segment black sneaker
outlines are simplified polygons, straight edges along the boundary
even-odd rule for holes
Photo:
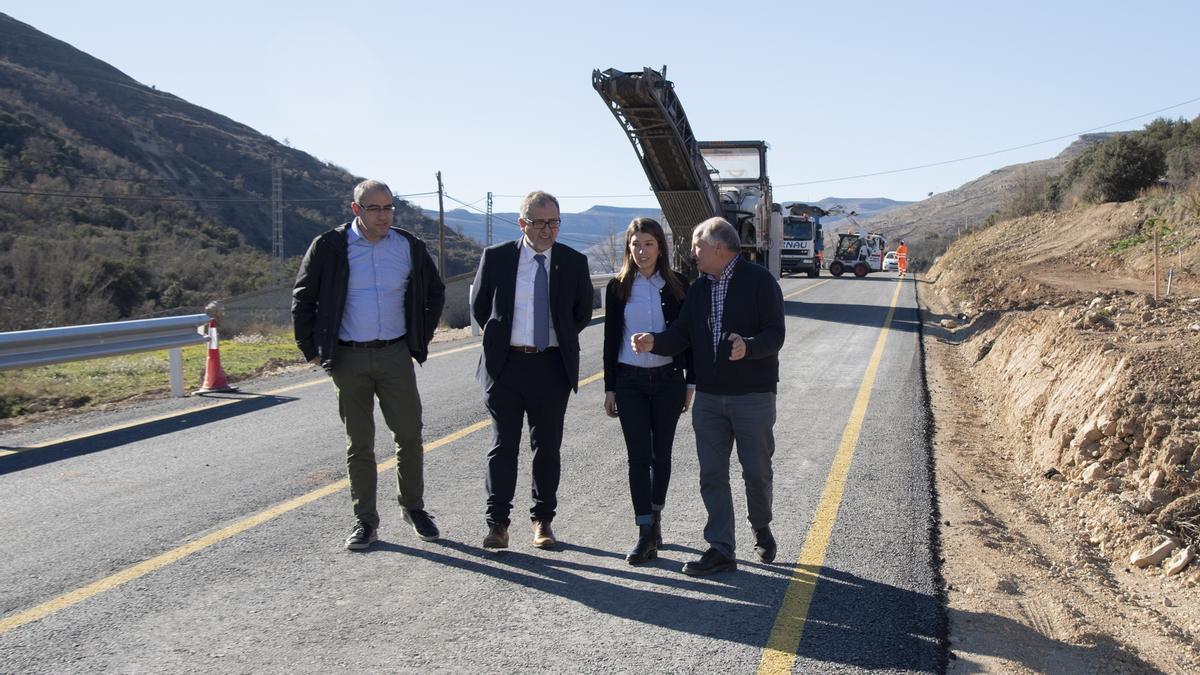
[[[439,531],[433,521],[433,517],[423,510],[411,509],[403,509],[403,517],[404,521],[411,525],[418,537],[424,541],[433,541],[439,538]]]
[[[354,527],[351,533],[345,541],[345,548],[348,550],[364,550],[369,548],[372,543],[378,540],[377,531],[376,527],[359,522]]]
[[[682,570],[684,574],[691,576],[705,576],[724,571],[730,571],[738,569],[735,560],[726,556],[715,549],[709,548],[698,561],[691,561],[685,564]]]
[[[777,551],[777,545],[768,525],[755,530],[755,541],[754,550],[759,560],[765,563],[771,563],[775,559]]]

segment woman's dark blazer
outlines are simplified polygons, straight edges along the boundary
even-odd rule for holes
[[[606,286],[603,358],[604,370],[604,390],[608,392],[615,391],[617,369],[621,346],[624,338],[624,312],[626,301],[618,297],[617,292],[620,282],[615,276]],[[660,292],[664,319],[667,326],[674,322],[678,316],[683,300],[676,300],[671,294],[668,286],[664,285]],[[672,357],[675,367],[683,371],[687,382],[693,383],[690,349]],[[672,271],[680,282],[686,293],[689,281],[682,274]]]

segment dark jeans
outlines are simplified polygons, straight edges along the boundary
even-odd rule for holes
[[[376,506],[377,475],[378,471],[374,451],[375,432],[374,401],[378,398],[383,417],[392,434],[397,462],[397,491],[399,504],[406,509],[423,510],[423,477],[422,408],[410,351],[405,341],[374,349],[337,346],[331,375],[337,392],[338,407],[347,439],[347,463],[353,508],[356,519],[368,525],[379,526],[379,516]]]
[[[775,446],[773,429],[776,419],[776,393],[748,393],[736,395],[722,395],[697,392],[692,405],[692,420],[696,438],[700,477],[701,496],[708,515],[703,537],[711,546],[730,558],[735,557],[735,520],[730,480],[730,460],[735,443],[745,488],[749,523],[754,530],[770,525],[772,518],[773,484],[772,458]]]
[[[571,389],[560,355],[555,351],[529,354],[511,351],[500,375],[484,395],[485,404],[493,420],[492,446],[487,456],[487,523],[508,525],[516,483],[521,436],[526,416],[528,417],[533,454],[532,471],[532,519],[553,520],[557,503],[556,495],[560,477],[560,450],[566,409]]]
[[[643,368],[619,364],[615,386],[615,397],[628,455],[629,483],[635,516],[635,523],[639,525],[652,525],[654,512],[661,510],[665,504],[671,473],[671,454],[677,424],[685,400],[686,386],[682,373],[673,364],[655,368]]]

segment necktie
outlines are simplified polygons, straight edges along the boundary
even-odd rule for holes
[[[549,345],[549,326],[548,274],[545,265],[545,255],[538,254],[533,257],[538,265],[536,269],[534,284],[534,345],[539,352],[545,350]]]

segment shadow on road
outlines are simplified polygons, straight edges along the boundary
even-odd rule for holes
[[[889,310],[888,306],[841,303],[833,303],[811,302],[799,300],[789,300],[784,303],[785,316],[821,321],[881,328]],[[903,307],[896,307],[889,329],[908,332],[917,332],[919,327],[919,314],[915,308]]]
[[[39,447],[28,448],[0,445],[0,449],[16,451],[15,454],[0,456],[0,475],[16,472],[71,458],[85,455],[225,420],[297,400],[296,397],[260,395],[241,393],[237,402],[183,413],[166,419],[157,420]]]
[[[792,566],[782,564],[766,565],[740,560],[738,571],[696,580],[678,573],[683,562],[699,556],[700,551],[685,547],[672,547],[651,564],[637,567],[612,564],[623,554],[565,543],[558,552],[531,554],[510,550],[495,552],[458,542],[439,540],[440,551],[381,542],[374,551],[404,554],[459,570],[509,582],[518,587],[560,596],[607,615],[687,633],[763,648],[767,642],[792,575]],[[822,568],[799,651],[801,659],[853,665],[872,670],[900,668],[940,672],[945,664],[945,614],[937,598],[866,580],[840,571]],[[579,554],[605,559],[602,564],[581,563]]]

